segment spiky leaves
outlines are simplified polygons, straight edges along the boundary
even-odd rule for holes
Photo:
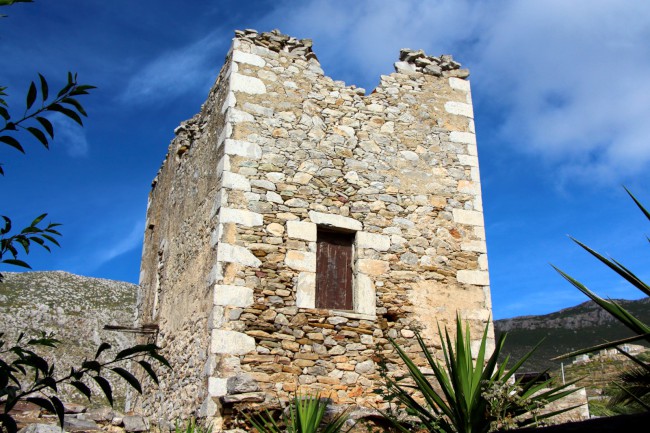
[[[429,431],[465,433],[487,432],[499,424],[501,418],[515,420],[518,426],[533,425],[541,420],[573,408],[546,414],[526,415],[533,407],[538,409],[575,391],[569,388],[574,382],[555,388],[550,387],[550,381],[523,383],[510,380],[523,363],[530,357],[534,349],[508,369],[508,360],[499,366],[497,360],[505,342],[505,335],[501,335],[492,354],[487,353],[488,335],[488,326],[484,330],[475,359],[471,350],[471,334],[467,323],[464,329],[460,315],[456,320],[456,335],[453,339],[447,329],[439,330],[442,347],[443,360],[438,360],[427,346],[423,338],[416,333],[418,343],[440,391],[423,371],[394,340],[390,340],[397,353],[406,366],[407,376],[394,378],[387,374],[384,375],[386,388],[384,392],[388,399],[406,409],[407,413],[418,418],[422,426]],[[498,388],[507,395],[517,394],[518,399],[506,407],[494,407],[499,400],[490,397],[490,392]],[[412,431],[410,426],[406,426],[393,416],[388,416],[394,427],[403,432]]]

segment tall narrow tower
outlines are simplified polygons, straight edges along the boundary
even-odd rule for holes
[[[308,40],[300,40],[275,32],[237,31],[225,64],[200,113],[180,125],[150,194],[141,276],[140,322],[158,324],[157,342],[175,369],[162,376],[159,392],[137,403],[145,413],[161,419],[188,416],[197,410],[225,429],[242,405],[273,405],[296,391],[318,390],[336,403],[369,407],[382,404],[372,391],[379,377],[377,361],[382,356],[402,369],[386,338],[390,336],[408,350],[417,351],[416,330],[433,343],[437,340],[437,325],[452,322],[457,312],[478,328],[490,321],[490,294],[476,142],[468,72],[448,56],[430,57],[420,51],[402,50],[395,73],[384,77],[371,93],[325,76]]]

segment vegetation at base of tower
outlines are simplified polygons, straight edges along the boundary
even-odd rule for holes
[[[553,266],[557,272],[579,290],[595,302],[612,316],[635,333],[636,337],[606,343],[564,355],[558,359],[565,358],[609,348],[615,348],[622,354],[635,363],[635,367],[620,374],[617,385],[621,391],[609,401],[610,406],[623,405],[628,406],[639,411],[650,411],[650,364],[639,357],[633,356],[620,349],[619,345],[638,340],[644,340],[650,343],[650,325],[643,322],[613,300],[608,300],[601,298],[581,283],[558,268]],[[576,243],[634,287],[641,291],[646,296],[650,296],[650,286],[644,282],[635,274],[621,263],[613,258],[607,258],[576,239],[570,238]],[[650,220],[650,213],[626,187],[625,190],[648,220]]]
[[[152,344],[134,346],[120,351],[113,357],[107,359],[102,355],[112,346],[103,342],[97,350],[93,359],[82,361],[80,368],[72,368],[68,374],[57,376],[55,366],[49,364],[45,358],[36,352],[38,348],[55,347],[61,342],[44,334],[39,338],[26,339],[22,333],[12,346],[5,348],[4,334],[0,332],[0,397],[4,406],[0,418],[2,431],[13,433],[17,431],[17,425],[10,412],[20,400],[24,399],[57,415],[61,428],[64,422],[64,405],[57,396],[61,386],[71,386],[90,400],[93,394],[89,382],[97,384],[110,404],[113,405],[112,388],[110,381],[106,378],[105,373],[110,371],[124,379],[132,388],[142,394],[141,383],[123,365],[131,361],[138,364],[157,385],[158,379],[154,369],[149,361],[153,359],[170,369],[167,360],[158,353],[158,347]]]
[[[124,363],[136,362],[154,382],[158,383],[157,374],[149,361],[153,359],[169,368],[167,360],[158,353],[159,348],[152,344],[132,346],[121,351],[111,358],[104,359],[110,344],[101,343],[93,358],[82,361],[80,367],[71,369],[69,373],[58,375],[57,369],[36,351],[40,348],[55,347],[61,342],[43,333],[39,338],[27,338],[21,333],[13,345],[5,347],[4,332],[0,332],[0,402],[4,405],[0,414],[0,432],[13,433],[17,431],[17,425],[11,412],[19,400],[24,399],[56,414],[62,428],[64,420],[64,405],[57,396],[61,386],[71,386],[89,399],[93,396],[89,383],[94,381],[112,406],[113,402],[111,382],[105,377],[105,372],[110,371],[125,380],[132,388],[141,393],[143,388],[133,374],[123,367]],[[87,115],[77,97],[88,94],[95,87],[78,83],[77,75],[69,72],[67,76],[67,82],[54,97],[50,97],[49,83],[42,75],[38,73],[38,86],[33,80],[27,90],[24,113],[19,116],[12,116],[6,98],[7,87],[0,86],[0,117],[5,122],[0,129],[0,142],[25,154],[23,142],[26,136],[35,139],[47,149],[54,136],[54,127],[46,115],[58,113],[83,126],[81,118]],[[19,256],[29,254],[31,246],[37,244],[49,251],[52,245],[59,245],[55,237],[60,236],[56,223],[43,223],[47,214],[41,214],[26,227],[17,231],[13,230],[11,217],[1,216],[3,224],[0,228],[0,264],[30,268],[29,264]],[[0,6],[6,6],[26,0],[0,0]],[[0,175],[5,174],[0,164]]]
[[[213,428],[211,424],[207,425],[201,422],[197,422],[194,418],[191,418],[183,423],[177,419],[174,426],[174,433],[213,433]]]
[[[408,371],[407,375],[395,377],[389,374],[384,361],[380,367],[384,386],[376,391],[393,406],[406,411],[407,417],[397,416],[395,411],[384,414],[398,431],[409,432],[419,428],[429,432],[471,433],[488,432],[519,427],[540,425],[543,420],[575,408],[571,407],[551,412],[542,412],[545,406],[576,391],[572,382],[556,387],[550,387],[551,380],[521,382],[512,380],[515,373],[530,356],[532,351],[508,368],[508,360],[497,366],[497,359],[505,341],[505,334],[500,337],[492,354],[487,358],[488,325],[485,327],[476,358],[472,359],[469,323],[464,328],[461,318],[457,316],[455,341],[447,330],[438,329],[445,362],[438,361],[427,347],[420,334],[416,333],[417,340],[440,390],[402,348],[393,339],[389,339]],[[409,418],[419,420],[409,426]]]
[[[330,400],[325,398],[321,398],[319,394],[313,395],[295,395],[290,401],[289,406],[282,416],[280,420],[276,420],[268,410],[261,414],[246,417],[259,433],[278,433],[282,432],[291,433],[333,433],[342,432],[344,425],[348,418],[348,413],[344,412],[337,415],[327,422],[324,421],[326,410],[329,404]],[[349,431],[353,426],[352,426],[345,431]]]

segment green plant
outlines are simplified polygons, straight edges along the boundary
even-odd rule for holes
[[[650,325],[643,322],[613,300],[608,300],[601,298],[581,283],[558,268],[553,266],[556,271],[569,282],[612,316],[635,333],[636,337],[610,342],[573,352],[557,358],[561,359],[608,348],[616,347],[620,353],[632,360],[637,365],[632,369],[621,373],[617,386],[621,391],[610,400],[610,406],[625,405],[635,406],[646,411],[650,411],[650,363],[629,354],[617,347],[624,343],[639,340],[644,340],[650,343]],[[647,296],[650,296],[650,286],[643,281],[634,273],[617,260],[605,257],[578,240],[571,238],[577,244],[621,277],[627,282]],[[650,220],[650,213],[626,187],[625,190],[648,220]]]
[[[259,433],[277,433],[281,432],[294,433],[335,433],[343,431],[343,427],[348,418],[348,413],[344,412],[335,416],[328,422],[324,421],[325,412],[329,404],[329,399],[325,399],[317,395],[295,395],[290,401],[287,411],[283,413],[282,418],[278,423],[267,409],[264,413],[253,416],[247,416],[248,421],[257,429]]]
[[[105,359],[106,352],[111,346],[102,342],[92,360],[84,360],[79,368],[71,368],[70,373],[57,376],[55,366],[50,364],[43,356],[36,352],[37,348],[56,347],[60,341],[44,334],[37,338],[25,339],[22,333],[11,347],[5,348],[4,333],[0,331],[0,401],[3,405],[0,414],[0,432],[14,433],[18,428],[10,410],[23,398],[56,414],[62,428],[64,419],[64,407],[57,395],[61,385],[69,385],[90,399],[92,392],[86,381],[95,381],[112,406],[112,385],[103,372],[111,371],[122,378],[133,388],[141,393],[142,389],[138,380],[120,364],[137,362],[155,383],[159,381],[149,360],[153,358],[169,368],[167,360],[159,354],[156,345],[136,345],[118,352],[113,358]],[[58,113],[83,126],[82,117],[87,115],[77,97],[87,94],[94,86],[78,84],[77,75],[69,72],[67,76],[67,82],[54,97],[50,97],[49,85],[45,77],[38,73],[38,85],[32,81],[27,91],[25,109],[22,115],[11,116],[6,98],[6,87],[0,86],[0,117],[5,122],[0,128],[0,142],[22,153],[26,152],[21,141],[26,134],[37,140],[47,149],[54,136],[54,127],[46,115]],[[33,220],[29,226],[12,234],[12,220],[6,216],[1,216],[3,223],[0,227],[0,264],[30,268],[29,264],[17,256],[21,253],[29,254],[31,245],[37,244],[49,251],[51,245],[59,245],[55,237],[61,235],[56,229],[57,223],[42,223],[47,214],[42,214]],[[1,7],[31,0],[0,0]],[[0,164],[0,176],[5,174]]]
[[[177,419],[175,423],[174,433],[212,433],[213,429],[212,425],[210,424],[197,423],[194,418],[190,418],[190,419],[183,423],[183,424]]]
[[[103,375],[107,371],[111,371],[122,378],[135,390],[142,394],[142,389],[138,380],[127,370],[120,365],[130,361],[138,363],[154,382],[158,384],[158,378],[149,360],[154,359],[169,368],[167,360],[158,353],[158,347],[151,344],[134,346],[118,352],[114,357],[107,359],[102,355],[112,346],[104,342],[100,345],[93,359],[82,361],[80,368],[72,368],[68,374],[57,376],[55,366],[50,364],[45,358],[36,352],[37,348],[55,347],[61,342],[44,334],[38,338],[26,339],[22,333],[12,346],[5,348],[4,334],[0,332],[0,398],[4,404],[0,418],[2,430],[11,433],[17,432],[16,423],[11,413],[17,402],[23,398],[57,415],[61,426],[63,427],[64,415],[64,405],[57,396],[61,385],[71,386],[90,400],[92,392],[87,382],[91,380],[97,384],[111,405],[113,405],[112,388],[110,381]]]
[[[439,328],[439,333],[442,344],[444,363],[436,359],[418,332],[416,338],[436,381],[442,390],[437,390],[429,378],[394,340],[389,339],[407,369],[408,375],[392,378],[385,370],[382,375],[386,385],[379,391],[388,401],[406,409],[407,414],[418,419],[420,426],[428,431],[466,433],[487,432],[508,427],[536,425],[539,421],[572,409],[571,407],[557,411],[541,414],[539,410],[547,404],[571,394],[576,389],[568,389],[574,382],[549,389],[550,380],[524,383],[512,380],[515,373],[532,353],[528,353],[511,367],[507,369],[508,359],[501,365],[497,365],[497,359],[505,341],[505,334],[500,337],[492,354],[486,359],[486,349],[488,338],[488,326],[485,327],[476,359],[472,357],[469,324],[464,329],[459,315],[456,320],[456,337],[454,342],[446,327],[444,334]],[[413,431],[394,415],[386,414],[394,427],[403,432]]]

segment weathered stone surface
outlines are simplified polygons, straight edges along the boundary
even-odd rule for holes
[[[318,225],[328,226],[337,228],[353,230],[358,231],[362,230],[362,224],[361,222],[351,218],[333,214],[327,214],[319,212],[313,211],[309,211],[309,217],[312,222]]]
[[[459,311],[475,327],[484,327],[490,310],[485,243],[476,142],[469,85],[460,78],[468,75],[449,55],[429,56],[421,50],[402,50],[396,73],[383,76],[372,94],[324,76],[309,42],[275,32],[238,31],[229,58],[200,114],[178,131],[152,193],[144,251],[141,320],[160,324],[158,339],[177,368],[164,381],[182,389],[184,395],[168,402],[159,394],[144,400],[144,410],[162,417],[184,416],[199,407],[204,416],[227,423],[216,428],[229,429],[223,408],[234,413],[247,403],[286,401],[292,392],[320,390],[342,404],[371,405],[377,398],[371,393],[380,378],[374,359],[378,347],[398,374],[403,373],[401,364],[388,345],[387,337],[400,338],[417,357],[414,329],[436,342],[437,322],[449,323]],[[340,254],[339,259],[320,263],[318,269],[337,263],[332,277],[352,299],[352,308],[343,310],[320,291],[325,280],[317,279],[317,258]],[[326,231],[350,234],[336,242],[318,238]],[[252,377],[251,386],[232,384],[242,374]],[[203,293],[215,286],[214,300]],[[182,146],[191,146],[191,152],[177,153]]]
[[[259,391],[260,387],[257,381],[253,379],[254,378],[247,374],[238,374],[238,375],[231,377],[227,379],[227,394],[238,394],[255,392]]]
[[[141,416],[124,416],[123,419],[124,428],[126,432],[140,432],[149,430],[149,424],[145,418]]]
[[[20,429],[18,433],[62,433],[63,431],[58,425],[42,424],[31,424],[28,426]]]
[[[287,221],[287,233],[290,238],[299,239],[314,242],[316,241],[317,229],[316,224],[308,222],[298,221]]]
[[[255,350],[255,339],[245,334],[236,331],[220,330],[216,329],[212,331],[211,348],[211,353],[221,354],[242,355],[251,352]]]
[[[101,430],[100,426],[96,422],[92,420],[79,419],[75,416],[66,415],[64,419],[64,429],[67,431],[92,431]],[[139,431],[145,431],[143,430],[136,430]]]
[[[214,292],[214,305],[242,307],[247,307],[253,304],[253,289],[247,287],[227,285],[215,285]]]

